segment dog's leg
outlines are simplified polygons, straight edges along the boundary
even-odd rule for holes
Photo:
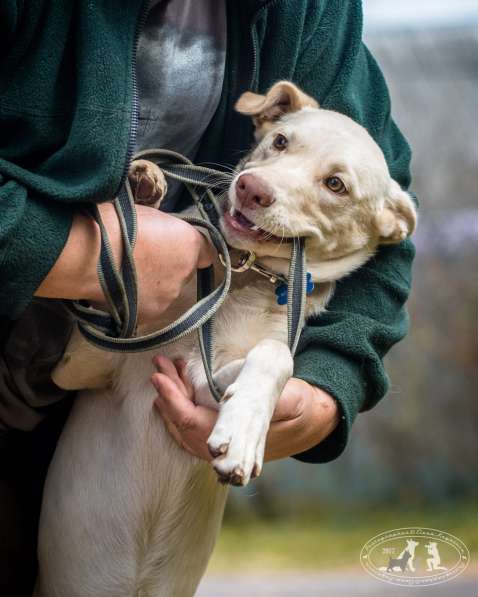
[[[163,507],[163,516],[155,530],[149,533],[149,545],[147,557],[143,559],[138,586],[145,591],[136,594],[151,597],[193,597],[207,566],[219,531],[227,495],[228,488],[220,485],[213,470],[208,466],[200,466],[190,479],[177,502],[171,505],[169,515]]]
[[[110,384],[118,361],[118,354],[102,350],[86,341],[79,329],[75,327],[62,357],[55,367],[52,373],[52,381],[61,388],[68,390],[103,388]]]
[[[293,372],[293,361],[289,348],[282,342],[268,339],[262,341],[249,352],[236,381],[227,388],[220,409],[218,420],[214,429],[208,440],[208,447],[214,459],[212,463],[221,481],[237,485],[246,485],[251,478],[259,475],[262,468],[266,436],[272,415],[283,388]]]
[[[131,359],[130,371],[124,374],[128,380],[136,373],[131,384],[137,389],[133,394],[123,396],[122,389],[82,392],[78,398],[60,439],[48,473],[44,494],[39,536],[39,558],[40,568],[35,597],[192,597],[208,562],[219,529],[228,489],[218,484],[216,475],[206,462],[195,459],[176,445],[153,406],[156,393],[147,380],[152,370],[149,357],[143,369],[136,371],[142,359]],[[143,385],[135,382],[143,378]]]

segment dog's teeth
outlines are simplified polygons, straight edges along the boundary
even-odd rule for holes
[[[250,229],[253,231],[255,231],[259,230],[259,227],[256,225],[252,225]]]

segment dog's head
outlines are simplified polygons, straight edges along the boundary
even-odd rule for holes
[[[316,101],[289,82],[278,82],[264,95],[247,92],[242,95],[236,105],[237,111],[253,118],[257,145],[241,163],[229,189],[229,203],[222,221],[222,227],[229,243],[236,248],[253,250],[260,256],[289,257],[290,251],[289,240],[293,237],[306,237],[308,263],[342,259],[353,254],[363,255],[351,269],[361,265],[375,250],[378,244],[400,242],[413,232],[416,224],[416,211],[412,200],[391,177],[382,151],[365,129],[349,118],[336,112],[321,109]]]

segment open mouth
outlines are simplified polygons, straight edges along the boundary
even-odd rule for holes
[[[271,241],[280,242],[282,239],[261,228],[251,221],[238,210],[234,210],[232,214],[228,212],[224,213],[223,218],[225,225],[235,233],[248,238],[259,241]]]

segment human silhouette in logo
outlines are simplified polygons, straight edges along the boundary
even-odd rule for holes
[[[447,570],[448,568],[441,565],[441,559],[438,547],[436,542],[429,542],[425,546],[430,557],[426,559],[427,565],[427,571],[430,572],[438,570]]]

